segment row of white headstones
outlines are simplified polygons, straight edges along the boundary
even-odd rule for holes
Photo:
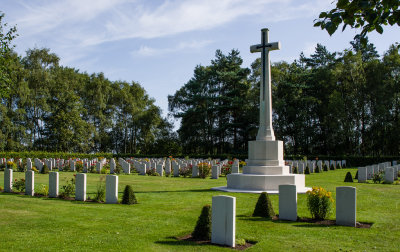
[[[122,172],[126,174],[131,174],[131,166],[136,168],[140,175],[146,175],[149,169],[154,169],[161,176],[173,174],[174,177],[180,177],[179,171],[190,164],[192,167],[192,177],[199,177],[199,169],[198,165],[201,163],[206,163],[212,166],[212,179],[218,179],[221,174],[222,170],[221,168],[229,162],[229,160],[222,160],[216,159],[212,160],[194,159],[189,160],[183,159],[175,159],[173,160],[169,158],[165,159],[125,159],[119,158],[118,161],[122,168]],[[33,163],[40,173],[45,165],[49,168],[49,172],[56,168],[60,171],[66,170],[67,166],[69,171],[76,171],[76,161],[82,161],[83,165],[83,173],[87,173],[90,166],[95,165],[96,167],[96,172],[100,173],[103,166],[107,163],[106,159],[99,160],[95,159],[90,160],[86,159],[80,160],[79,159],[69,160],[57,159],[51,158],[42,160],[35,158]],[[231,173],[239,173],[239,160],[234,160],[231,169]],[[110,166],[110,172],[111,174],[115,173],[116,165],[115,159],[111,158],[109,162]],[[30,158],[27,158],[26,170],[28,171],[32,170],[33,164]],[[13,159],[5,160],[7,159],[0,159],[0,164],[8,162],[6,161],[13,161]],[[18,163],[22,164],[22,159],[18,159]]]
[[[225,196],[214,196],[212,199],[212,231],[211,242],[214,243],[235,247],[235,240],[236,232],[235,228],[236,206],[236,198],[231,196]],[[356,187],[351,187],[343,186],[341,187],[336,187],[336,225],[356,227]],[[293,221],[297,221],[297,194],[296,185],[279,185],[279,219]]]
[[[235,227],[236,217],[236,197],[223,196],[216,196],[212,198],[212,232],[211,243],[220,244],[235,247],[235,243],[236,231]],[[356,187],[336,187],[336,225],[352,226],[356,225]],[[284,220],[297,221],[297,194],[296,185],[279,185],[279,219]],[[106,203],[113,204],[118,203],[118,175],[106,175]],[[87,174],[83,173],[76,174],[75,188],[75,200],[80,201],[86,201]],[[49,197],[54,198],[58,197],[59,191],[59,172],[49,172]],[[25,195],[34,196],[34,171],[27,171],[25,174]],[[12,192],[13,173],[13,169],[5,169],[4,180],[4,192]]]
[[[106,203],[114,204],[118,203],[118,175],[106,175]],[[83,173],[77,173],[75,180],[75,200],[80,201],[86,201],[87,174]],[[49,172],[49,198],[57,198],[59,195],[59,172]],[[35,172],[31,170],[25,172],[25,195],[34,196],[35,192],[34,187],[35,176]],[[5,169],[4,174],[4,192],[12,192],[13,180],[13,169]]]
[[[397,164],[397,161],[393,161],[392,163],[388,162],[381,163],[367,166],[363,167],[358,167],[358,182],[365,182],[369,180],[373,179],[374,174],[379,174],[377,173],[383,172],[384,174],[384,179],[385,183],[393,183],[395,179],[399,178],[398,177],[398,174],[400,170],[400,165]]]
[[[342,168],[346,167],[346,160],[337,160],[339,161],[331,160],[323,160],[325,161],[319,160],[320,161],[314,160],[306,160],[308,161],[300,160],[286,160],[285,162],[289,165],[291,169],[290,170],[291,174],[293,172],[292,167],[296,167],[299,174],[303,174],[304,173],[307,166],[309,167],[310,171],[310,173],[314,173],[314,172],[317,166],[318,167],[320,172],[324,172],[323,171],[322,167],[324,163],[327,168],[329,169],[332,165],[335,169],[338,167],[342,167]]]

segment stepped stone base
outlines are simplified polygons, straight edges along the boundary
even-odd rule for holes
[[[263,192],[267,192],[271,194],[279,194],[279,185],[285,184],[289,184],[296,185],[297,193],[305,193],[312,188],[305,187],[305,175],[301,174],[275,175],[246,174],[229,174],[227,177],[227,187],[216,187],[211,189],[214,190],[229,192],[259,193]]]

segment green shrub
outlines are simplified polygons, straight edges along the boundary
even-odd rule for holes
[[[332,205],[333,199],[331,195],[331,192],[327,192],[326,190],[321,187],[312,187],[312,191],[307,191],[307,205],[313,219],[322,220],[326,218],[329,214],[332,208]]]
[[[322,167],[323,169],[323,171],[328,171],[328,168],[326,164],[324,163]]]
[[[335,164],[331,164],[330,166],[330,170],[335,170],[336,169],[334,165]]]
[[[45,196],[48,196],[49,190],[49,186],[44,184],[41,184],[38,191],[38,194]]]
[[[146,170],[146,174],[149,176],[160,176],[160,174],[156,172],[156,168],[151,168]]]
[[[353,182],[353,178],[352,177],[351,172],[347,172],[345,177],[344,182]]]
[[[66,185],[62,186],[60,192],[59,197],[64,199],[67,198],[71,197],[75,192],[75,179],[76,175],[75,173],[72,179],[68,180]]]
[[[97,186],[97,187],[94,198],[92,199],[98,202],[104,202],[105,200],[105,195],[106,191],[105,189],[105,185],[101,183],[100,182]]]
[[[47,165],[43,165],[41,172],[41,174],[48,174],[49,172],[49,167],[48,169]]]
[[[342,167],[340,163],[336,166],[336,169],[342,169]]]
[[[381,183],[383,180],[383,173],[381,170],[380,172],[373,174],[372,179],[374,183]]]
[[[293,166],[293,174],[298,174],[298,172],[297,167]]]
[[[198,165],[199,173],[199,177],[204,179],[209,176],[210,176],[211,172],[211,166],[210,164],[203,162],[205,163],[199,163]]]
[[[19,179],[15,179],[12,185],[12,186],[16,191],[21,192],[25,191],[25,179],[21,178],[22,179],[17,180]]]
[[[79,162],[78,160],[75,164],[76,173],[77,172],[81,173],[83,170],[83,162],[79,160]]]
[[[254,217],[258,216],[259,217],[271,218],[275,216],[275,213],[273,209],[272,204],[269,198],[268,193],[264,192],[262,192],[259,197],[257,202],[252,216]]]
[[[320,173],[320,169],[319,166],[316,166],[314,173],[315,172],[316,173]]]
[[[188,177],[190,177],[192,173],[192,168],[194,167],[190,164],[185,167],[181,167],[180,171],[179,169],[179,174],[185,178]]]
[[[306,166],[304,174],[305,173],[306,174],[310,174],[310,168],[307,166]]]
[[[137,200],[133,191],[132,187],[130,185],[126,185],[126,186],[123,193],[122,204],[126,204],[130,205],[133,204],[137,204]]]
[[[201,214],[198,219],[194,230],[192,233],[192,237],[196,239],[203,240],[210,240],[211,236],[211,206],[209,205],[205,205],[202,209]]]
[[[354,178],[355,179],[359,180],[358,179],[358,169]]]

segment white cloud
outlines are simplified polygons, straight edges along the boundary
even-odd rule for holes
[[[212,41],[210,40],[205,40],[201,41],[180,42],[177,46],[170,48],[154,48],[142,45],[139,50],[135,51],[132,52],[132,55],[149,56],[158,56],[170,53],[174,53],[174,52],[194,50],[200,49],[212,43]]]

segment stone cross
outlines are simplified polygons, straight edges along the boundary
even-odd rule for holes
[[[258,132],[256,140],[265,140],[274,141],[275,139],[274,132],[272,126],[272,110],[271,87],[271,76],[269,55],[269,51],[276,50],[280,50],[280,42],[268,43],[268,34],[269,30],[265,28],[261,30],[261,44],[250,46],[250,53],[261,52],[261,61],[262,65],[261,70],[262,70],[260,90],[260,123]]]

